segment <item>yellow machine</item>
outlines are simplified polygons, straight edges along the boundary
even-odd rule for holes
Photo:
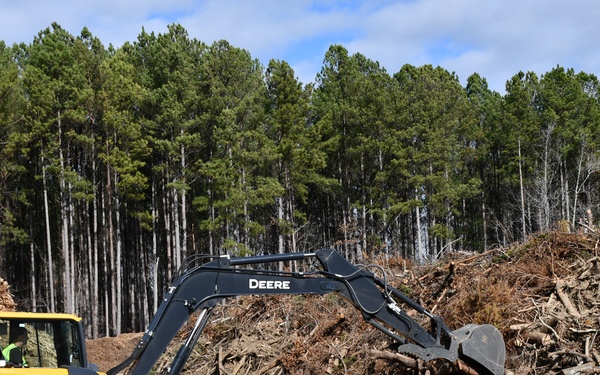
[[[69,314],[14,312],[0,312],[0,349],[6,348],[11,342],[18,327],[23,327],[27,330],[29,339],[23,350],[23,354],[26,359],[28,367],[18,367],[10,363],[7,358],[0,358],[0,374],[38,374],[57,375],[61,374],[80,375],[99,375],[97,366],[88,363],[84,336],[80,318]]]

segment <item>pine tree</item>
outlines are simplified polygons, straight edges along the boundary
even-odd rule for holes
[[[452,251],[455,240],[459,240],[455,229],[459,226],[462,219],[461,207],[464,199],[469,199],[479,194],[480,182],[476,176],[470,176],[464,170],[463,158],[466,150],[471,146],[473,123],[473,117],[469,114],[466,95],[456,76],[439,67],[435,68],[429,65],[418,68],[406,65],[395,76],[404,95],[408,95],[408,124],[407,135],[409,142],[409,156],[413,169],[410,183],[414,189],[415,201],[419,203],[415,208],[415,217],[417,221],[416,234],[417,258],[425,257],[434,260],[446,251]]]
[[[202,137],[208,142],[205,154],[199,165],[199,173],[203,176],[206,189],[206,196],[198,196],[195,201],[196,207],[207,216],[201,223],[202,229],[206,230],[210,239],[209,250],[212,254],[221,251],[241,255],[249,253],[251,244],[264,234],[265,228],[256,218],[255,214],[266,206],[272,206],[275,196],[281,195],[280,188],[274,179],[257,172],[265,170],[259,166],[275,157],[271,153],[263,152],[263,146],[269,143],[262,126],[264,120],[265,96],[262,69],[257,60],[252,59],[247,51],[233,47],[224,41],[219,41],[210,46],[203,61],[201,73],[203,79],[201,84],[203,107],[203,121],[207,127]]]

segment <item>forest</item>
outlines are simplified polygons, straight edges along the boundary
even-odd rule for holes
[[[181,25],[171,24],[164,34],[141,32],[136,40],[118,47],[105,45],[86,28],[76,37],[56,23],[38,33],[31,42],[8,46],[0,40],[0,275],[8,281],[21,310],[69,312],[83,317],[89,338],[144,330],[178,267],[190,254],[234,255],[309,252],[332,246],[354,262],[369,256],[400,256],[423,264],[455,251],[481,252],[527,238],[530,234],[559,227],[583,229],[591,226],[600,205],[600,83],[595,75],[558,66],[540,76],[533,72],[518,72],[507,78],[505,94],[489,90],[485,78],[474,72],[463,86],[457,76],[441,67],[405,65],[393,74],[360,53],[352,55],[342,46],[332,44],[313,83],[300,83],[287,61],[272,60],[265,67],[247,51],[222,40],[209,45],[189,36]]]

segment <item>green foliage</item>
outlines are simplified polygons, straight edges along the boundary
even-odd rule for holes
[[[252,251],[242,244],[235,241],[231,239],[225,239],[222,245],[222,249],[224,253],[238,257],[242,257],[254,255]]]
[[[352,55],[340,44],[329,47],[315,84],[303,85],[288,62],[272,60],[265,68],[247,51],[221,41],[208,45],[190,37],[182,25],[169,25],[163,34],[141,32],[136,41],[107,49],[85,28],[75,37],[55,23],[35,36],[32,43],[8,47],[0,41],[0,258],[0,264],[22,265],[34,260],[39,277],[48,277],[52,269],[63,271],[69,258],[61,250],[71,251],[74,265],[92,269],[76,273],[76,285],[92,281],[81,276],[96,274],[102,280],[111,280],[117,268],[130,278],[121,283],[143,297],[149,290],[131,269],[150,271],[157,264],[167,280],[184,255],[195,252],[245,254],[312,250],[332,245],[353,258],[366,251],[433,258],[443,250],[478,250],[509,243],[557,223],[573,228],[578,222],[594,224],[599,213],[600,84],[594,75],[558,66],[540,77],[531,72],[519,72],[507,81],[505,96],[490,90],[485,79],[474,72],[463,88],[457,76],[441,67],[406,65],[392,75],[360,52]],[[484,315],[497,316],[496,307],[472,301]],[[113,285],[101,289],[108,296],[95,302],[104,305],[113,297]],[[60,258],[46,267],[50,255]],[[47,298],[46,286],[39,291]],[[161,289],[163,280],[152,286]]]
[[[408,296],[411,296],[413,291],[411,287],[405,284],[400,284],[395,287],[399,290],[399,291]]]
[[[2,224],[0,227],[0,246],[8,246],[12,244],[26,244],[29,239],[27,232],[15,225],[16,223],[16,219],[13,212],[5,208],[2,212],[2,217],[0,217],[0,221]]]

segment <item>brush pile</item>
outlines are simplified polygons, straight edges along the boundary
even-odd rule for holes
[[[576,234],[557,231],[533,236],[526,242],[480,254],[452,253],[433,265],[415,265],[402,258],[374,258],[369,262],[379,264],[386,270],[389,283],[401,290],[432,312],[443,317],[450,328],[455,329],[470,323],[495,325],[503,334],[507,346],[506,374],[600,374],[600,237],[594,233]],[[336,295],[316,296],[240,297],[217,307],[184,370],[183,374],[212,373],[237,375],[256,374],[282,375],[331,374],[473,374],[472,369],[446,363],[427,363],[402,356],[388,348],[391,342],[387,337],[363,321],[360,312]],[[184,338],[176,340],[159,361],[157,372],[169,365]],[[182,330],[182,336],[191,330],[193,321]],[[123,350],[124,357],[131,353],[132,348]],[[99,361],[100,370],[107,370]],[[426,327],[427,321],[418,321]]]
[[[0,277],[0,311],[15,311],[16,305],[11,294],[9,290],[9,286],[7,282]]]

